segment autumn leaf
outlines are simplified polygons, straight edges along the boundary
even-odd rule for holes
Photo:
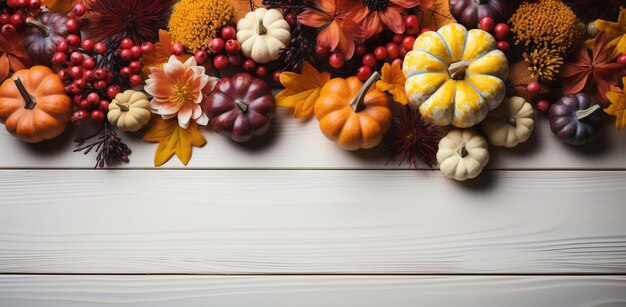
[[[377,90],[391,94],[393,96],[393,100],[403,105],[409,104],[408,98],[405,91],[405,85],[406,79],[402,70],[400,62],[394,61],[390,66],[389,62],[384,64],[381,70],[381,80],[377,81],[376,86]]]
[[[613,60],[621,54],[626,53],[626,8],[622,8],[619,15],[617,22],[610,21],[599,19],[594,22],[595,27],[597,28],[598,32],[603,31],[606,33],[606,39],[608,43],[604,46],[604,50],[611,49],[613,50],[611,56]]]
[[[421,21],[421,28],[428,28],[432,30],[436,30],[445,25],[456,22],[450,11],[449,2],[448,0],[435,0],[431,7],[427,9],[420,11],[417,15]]]
[[[8,39],[1,35],[0,36],[0,82],[3,81],[15,72],[22,69],[29,68],[32,64],[30,59],[24,46],[24,42],[25,32],[23,31]]]
[[[611,103],[608,108],[604,109],[605,112],[610,115],[616,117],[616,129],[620,130],[626,127],[626,95],[624,90],[619,91],[612,91],[605,93],[610,102]],[[626,77],[623,77],[622,81],[626,83]]]
[[[319,96],[323,85],[330,80],[330,74],[326,72],[320,73],[308,62],[304,62],[301,74],[290,72],[284,72],[280,74],[280,81],[286,90],[281,91],[276,97],[277,107],[294,108],[294,118],[305,118],[310,117],[313,113],[315,102]]]
[[[605,49],[606,41],[606,37],[605,32],[600,32],[595,39],[593,48],[590,55],[586,46],[582,45],[562,67],[559,75],[563,80],[563,92],[566,94],[572,94],[580,92],[584,90],[590,92],[602,100],[607,101],[605,94],[610,91],[610,86],[616,84],[616,79],[619,74],[626,71],[621,64],[614,62],[611,55],[613,48]]]
[[[150,67],[163,68],[163,65],[168,62],[169,59],[172,54],[171,49],[171,37],[169,33],[165,30],[160,29],[159,32],[159,42],[155,43],[152,51],[143,55],[140,60],[143,65],[143,69],[142,73],[144,79],[147,79],[150,73]],[[177,57],[177,59],[184,63],[188,59],[192,56],[185,54]]]
[[[251,7],[250,0],[231,0],[231,4],[233,5],[234,9],[234,15],[232,20],[237,21],[245,17],[246,14],[251,11]],[[262,0],[252,0],[252,2],[255,8],[264,7],[262,3]]]
[[[159,144],[155,153],[154,160],[154,164],[157,168],[165,163],[175,154],[184,165],[187,165],[191,158],[192,154],[192,146],[203,147],[207,142],[199,130],[197,124],[192,121],[187,129],[180,127],[176,119],[165,120],[158,116],[153,116],[151,128],[146,133],[143,138],[147,142],[158,142]]]

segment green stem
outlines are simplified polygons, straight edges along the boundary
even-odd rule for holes
[[[448,70],[450,77],[454,80],[461,80],[465,78],[465,73],[468,68],[470,64],[470,62],[466,60],[461,60],[463,61],[458,61],[450,64],[448,68]]]
[[[479,5],[485,4],[489,1],[487,0],[474,0],[475,3]]]
[[[364,102],[365,97],[371,86],[375,84],[375,82],[379,80],[381,76],[376,70],[363,85],[359,91],[356,97],[354,97],[350,103],[350,107],[357,113],[363,110],[366,106]]]
[[[259,19],[258,29],[257,31],[259,35],[265,35],[267,33],[267,29],[266,28],[263,24],[263,19]]]
[[[35,107],[36,103],[35,99],[26,89],[21,80],[18,76],[14,76],[13,79],[18,90],[24,101],[24,108],[31,110]]]
[[[461,157],[462,158],[466,157],[468,154],[467,148],[466,147],[466,143],[462,143],[460,147],[457,151],[457,152]]]
[[[246,113],[249,107],[249,105],[245,102],[241,100],[236,100],[235,103],[237,106],[241,111],[241,112]]]
[[[50,34],[50,28],[34,18],[27,18],[26,21],[26,25],[34,27],[39,30],[44,37],[48,37]]]
[[[580,121],[591,115],[599,109],[600,109],[600,106],[597,104],[593,106],[584,110],[580,110],[576,111],[576,119]]]

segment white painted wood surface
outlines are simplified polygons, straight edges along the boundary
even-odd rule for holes
[[[399,168],[397,164],[388,164],[384,149],[380,147],[370,151],[346,152],[324,138],[319,130],[317,121],[313,119],[307,122],[291,118],[287,110],[279,110],[280,114],[273,124],[270,133],[248,144],[237,144],[207,129],[202,129],[208,143],[203,149],[194,148],[193,156],[187,168],[236,169],[374,169]],[[538,118],[536,130],[530,140],[514,149],[490,147],[491,158],[487,168],[496,169],[626,169],[626,133],[616,132],[612,122],[607,122],[603,132],[598,140],[586,146],[574,147],[555,140],[544,114]],[[73,153],[75,134],[69,132],[58,139],[47,143],[34,145],[23,143],[8,134],[4,129],[0,129],[0,168],[92,168],[95,163],[93,154],[87,157],[79,153]],[[148,144],[141,140],[142,133],[121,135],[133,151],[129,163],[118,166],[125,168],[152,168],[154,152],[158,144]],[[163,168],[179,168],[184,166],[174,157]]]
[[[552,276],[548,277],[526,276],[346,276],[253,276],[246,277],[220,276],[10,276],[0,276],[0,302],[5,306],[38,307],[115,306],[144,307],[201,307],[211,306],[230,307],[253,306],[266,307],[287,306],[310,307],[378,307],[383,306],[404,307],[427,306],[447,307],[470,306],[493,307],[552,307],[556,306],[579,307],[615,307],[626,306],[626,277],[594,276],[577,277],[569,276]]]
[[[493,148],[489,169],[479,179],[461,184],[445,179],[436,171],[414,171],[387,164],[383,149],[353,153],[344,152],[322,137],[315,121],[302,123],[282,111],[270,135],[249,145],[236,145],[207,130],[207,147],[196,149],[190,165],[185,169],[175,158],[159,170],[152,169],[152,159],[156,144],[143,143],[138,135],[124,137],[134,150],[130,163],[113,170],[92,170],[94,157],[73,153],[72,131],[53,143],[26,145],[0,130],[0,307],[151,306],[260,306],[264,307],[323,306],[354,307],[385,306],[496,306],[605,307],[626,306],[626,135],[608,127],[599,141],[580,149],[555,141],[544,118],[539,119],[537,130],[529,142],[513,150]],[[92,275],[88,274],[157,274],[214,274],[209,276],[177,275]],[[255,274],[251,276],[224,276],[220,274]]]

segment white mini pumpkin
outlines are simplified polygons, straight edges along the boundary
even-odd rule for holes
[[[237,24],[237,32],[236,39],[240,42],[243,55],[253,60],[258,63],[266,63],[280,58],[279,51],[289,45],[291,38],[291,29],[289,25],[284,19],[283,15],[278,10],[272,9],[259,8],[254,11],[247,13],[245,17],[239,20]]]
[[[533,107],[521,97],[515,96],[510,98],[505,99],[499,107],[488,113],[486,119],[481,123],[481,127],[487,138],[490,144],[497,146],[502,146],[508,148],[512,148],[525,141],[528,140],[534,129],[534,114]]]
[[[489,154],[487,150],[488,145],[486,139],[472,129],[453,129],[440,141],[437,155],[437,159],[440,169],[445,176],[459,181],[474,178],[480,174],[489,160]]]
[[[126,90],[125,92],[117,94],[115,98],[110,102],[107,118],[111,124],[123,131],[137,131],[147,124],[150,120],[151,114],[149,101],[144,93],[131,90]]]

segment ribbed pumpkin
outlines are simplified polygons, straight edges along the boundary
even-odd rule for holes
[[[454,23],[442,27],[436,32],[427,32],[419,36],[415,42],[413,50],[407,54],[403,63],[403,71],[407,79],[405,86],[410,102],[418,106],[423,117],[432,123],[439,125],[452,125],[462,128],[471,127],[481,122],[489,111],[499,106],[505,95],[505,80],[509,72],[508,60],[500,50],[495,49],[495,39],[487,32],[477,29],[467,30],[464,26]]]
[[[53,138],[61,134],[65,129],[70,120],[72,109],[72,103],[64,89],[64,85],[59,76],[46,66],[36,66],[31,68],[18,71],[0,86],[0,121],[6,125],[7,131],[28,143],[34,143]]]
[[[322,133],[330,140],[337,143],[339,147],[345,150],[369,149],[378,145],[382,140],[384,135],[391,126],[392,116],[389,107],[389,99],[385,94],[375,89],[374,83],[381,77],[376,71],[364,85],[357,77],[350,77],[346,79],[338,78],[331,79],[323,87],[315,104],[314,113],[319,122]]]

